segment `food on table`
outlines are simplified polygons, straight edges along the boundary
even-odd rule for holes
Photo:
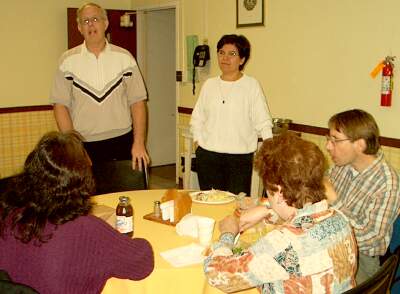
[[[249,247],[255,243],[261,238],[267,234],[275,228],[275,226],[270,224],[259,223],[253,227],[241,233],[237,246],[239,248],[245,249]]]
[[[221,202],[230,200],[234,197],[231,193],[223,191],[212,189],[214,190],[200,192],[195,194],[192,196],[194,200],[208,202]]]
[[[240,254],[243,252],[243,248],[241,247],[235,247],[232,249],[232,253],[235,254],[239,255]]]

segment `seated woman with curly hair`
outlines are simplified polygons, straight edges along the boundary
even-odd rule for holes
[[[340,212],[328,207],[324,182],[325,159],[320,149],[314,144],[288,132],[271,139],[265,140],[256,157],[255,163],[269,196],[267,205],[254,207],[241,214],[240,219],[230,215],[220,222],[219,227],[221,234],[218,242],[212,245],[210,256],[205,260],[205,273],[210,284],[226,292],[234,292],[253,287],[259,287],[261,293],[341,293],[355,286],[355,278],[357,246],[348,219]],[[278,216],[283,224],[277,225],[276,228],[262,237],[247,249],[240,251],[234,248],[234,239],[238,233],[262,221],[270,221]]]
[[[144,279],[152,272],[154,265],[153,249],[147,240],[138,238],[132,239],[118,232],[101,219],[88,214],[91,208],[90,197],[94,190],[94,182],[91,171],[91,162],[77,134],[73,133],[61,134],[56,131],[45,135],[26,159],[22,173],[16,176],[0,200],[0,269],[6,270],[13,281],[31,286],[42,294],[49,293],[100,293],[109,277],[137,280]]]

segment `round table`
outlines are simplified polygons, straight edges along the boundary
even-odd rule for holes
[[[154,201],[161,199],[166,190],[145,190],[143,191],[131,191],[100,195],[92,197],[93,202],[97,204],[94,207],[93,214],[106,220],[110,225],[114,226],[115,222],[115,209],[118,204],[118,200],[119,196],[129,196],[134,210],[134,237],[141,237],[147,239],[152,245],[154,251],[155,261],[155,265],[154,270],[150,276],[143,280],[139,281],[135,281],[112,278],[108,280],[103,290],[102,294],[115,293],[132,293],[139,294],[143,293],[170,294],[185,294],[189,293],[194,294],[217,294],[224,293],[208,284],[203,271],[203,265],[199,264],[185,267],[176,268],[171,265],[160,256],[160,252],[182,246],[188,245],[194,242],[199,242],[195,239],[190,237],[180,236],[176,233],[174,226],[159,223],[143,219],[143,216],[152,212]],[[235,208],[235,202],[225,204],[214,205],[193,203],[192,208],[192,214],[202,216],[213,218],[217,222],[227,215],[232,214]],[[217,239],[219,235],[217,224],[214,231],[213,240]],[[250,289],[239,293],[260,293],[255,289]]]

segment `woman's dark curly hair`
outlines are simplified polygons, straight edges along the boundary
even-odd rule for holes
[[[326,198],[323,182],[324,173],[326,166],[326,160],[321,150],[313,143],[302,139],[296,135],[289,132],[287,132],[273,138],[265,140],[256,156],[255,165],[258,170],[267,191],[276,192],[278,189],[277,185],[280,185],[283,196],[288,205],[298,208],[303,208],[304,204],[309,203],[316,203]]]
[[[91,170],[91,163],[78,134],[73,132],[69,133],[50,132],[43,137],[34,149],[28,156],[25,162],[23,172],[14,177],[0,201],[0,235],[4,236],[6,230],[10,230],[15,237],[25,243],[35,239],[42,243],[50,239],[52,235],[44,235],[44,229],[47,223],[61,225],[82,215],[87,215],[91,208],[90,197],[94,191],[94,181]]]

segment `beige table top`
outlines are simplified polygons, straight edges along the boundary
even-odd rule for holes
[[[204,275],[202,264],[178,268],[172,266],[160,256],[160,252],[182,246],[188,245],[194,242],[197,243],[196,239],[177,235],[175,227],[143,219],[143,216],[153,211],[153,201],[161,199],[166,190],[147,190],[145,191],[133,191],[116,193],[96,196],[92,197],[93,201],[99,206],[94,208],[94,214],[100,216],[108,221],[112,226],[115,222],[115,208],[118,203],[118,196],[129,196],[135,213],[134,218],[134,237],[141,237],[146,239],[152,244],[155,257],[155,267],[153,273],[148,277],[141,281],[124,280],[113,278],[108,281],[102,293],[104,294],[113,293],[129,293],[142,294],[146,293],[153,294],[189,294],[217,294],[224,293],[210,286],[209,286]],[[192,210],[192,214],[210,217],[216,220],[217,222],[227,215],[232,213],[235,207],[234,202],[228,204],[212,205],[193,203]],[[217,226],[214,232],[214,239],[218,239],[219,233]],[[259,293],[256,289],[240,292],[241,293]]]

